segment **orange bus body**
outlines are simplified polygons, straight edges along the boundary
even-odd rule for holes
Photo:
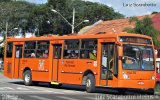
[[[42,37],[22,38],[8,38],[5,51],[4,64],[4,75],[10,78],[24,79],[24,73],[26,70],[30,70],[32,75],[32,81],[45,82],[57,83],[66,84],[70,84],[85,85],[87,80],[86,79],[88,74],[93,74],[95,82],[95,86],[109,87],[116,88],[126,88],[149,89],[153,89],[155,86],[155,80],[156,72],[154,67],[154,70],[137,70],[125,69],[121,66],[124,66],[122,62],[123,56],[123,49],[124,51],[123,44],[129,45],[150,46],[154,51],[153,47],[152,38],[144,35],[134,34],[123,33],[113,34],[107,33],[109,34],[103,34],[83,35],[61,36]],[[81,59],[80,54],[81,50],[75,51],[79,53],[77,58],[64,58],[64,54],[65,48],[65,41],[74,40],[78,40],[79,45],[83,44],[83,39],[86,45],[94,45],[93,42],[85,42],[85,40],[89,40],[93,39],[97,41],[97,47],[95,47],[97,51],[96,60],[90,59]],[[24,57],[24,53],[28,52],[24,43],[28,41],[49,41],[48,57],[46,58],[28,58]],[[113,52],[114,50],[114,57],[108,62],[107,66],[110,66],[112,71],[106,71],[102,72],[102,62],[105,63],[105,61],[102,57],[102,54],[105,53],[106,43],[108,43],[107,45],[111,44],[110,48],[114,47]],[[151,44],[139,43],[134,43],[134,39],[129,42],[125,41],[124,42],[120,40],[120,37],[127,37],[132,37],[143,38],[151,40]],[[7,47],[8,43],[13,43],[10,53],[11,53],[11,57],[7,57]],[[53,56],[55,51],[54,48],[61,50],[60,54],[60,58],[54,58]],[[16,58],[16,52],[17,48],[21,48],[22,57]],[[153,51],[153,67],[155,64],[155,56]],[[83,47],[79,46],[80,50]],[[38,42],[34,42],[38,44],[39,46]],[[108,49],[107,48],[106,53]],[[104,79],[101,78],[104,77]],[[66,53],[71,51],[71,50]],[[107,74],[107,79],[106,77]]]

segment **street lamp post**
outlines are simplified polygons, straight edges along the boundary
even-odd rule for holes
[[[74,28],[75,18],[75,7],[73,10],[72,23],[72,35],[74,32],[74,30],[75,26]]]
[[[6,21],[6,34],[5,35],[7,36],[5,36],[7,39],[8,27],[8,21]]]
[[[74,29],[84,22],[89,22],[89,20],[85,20],[81,22],[75,26],[75,7],[73,10],[72,23],[72,25],[64,16],[63,18],[62,14],[57,11],[53,9],[51,9],[51,11],[58,14],[71,26],[72,30],[72,35],[74,33]]]

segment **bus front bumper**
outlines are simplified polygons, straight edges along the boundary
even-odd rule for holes
[[[119,80],[118,83],[118,88],[133,88],[142,89],[155,88],[155,80]]]

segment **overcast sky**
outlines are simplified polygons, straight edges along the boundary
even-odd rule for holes
[[[82,0],[85,1],[98,2],[109,6],[113,8],[116,12],[119,12],[127,17],[134,16],[139,16],[149,14],[153,12],[153,11],[160,12],[160,0]],[[46,0],[26,0],[33,3],[45,3],[48,1]],[[135,7],[133,3],[140,4],[151,4],[151,6],[145,6],[137,7],[137,6]],[[133,5],[129,7],[123,6],[127,4],[131,4]]]

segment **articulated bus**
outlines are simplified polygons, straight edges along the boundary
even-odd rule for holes
[[[6,43],[4,61],[4,75],[10,78],[16,78],[24,80],[24,84],[28,86],[38,82],[47,82],[53,85],[59,86],[63,84],[72,84],[85,86],[87,92],[94,92],[96,87],[110,88],[114,88],[120,91],[124,91],[128,89],[140,89],[144,90],[148,93],[154,94],[155,81],[156,73],[156,66],[153,42],[151,37],[143,35],[138,34],[120,33],[106,33],[104,34],[79,35],[57,36],[50,36],[46,37],[44,36],[40,37],[22,38],[14,38],[8,37]]]

